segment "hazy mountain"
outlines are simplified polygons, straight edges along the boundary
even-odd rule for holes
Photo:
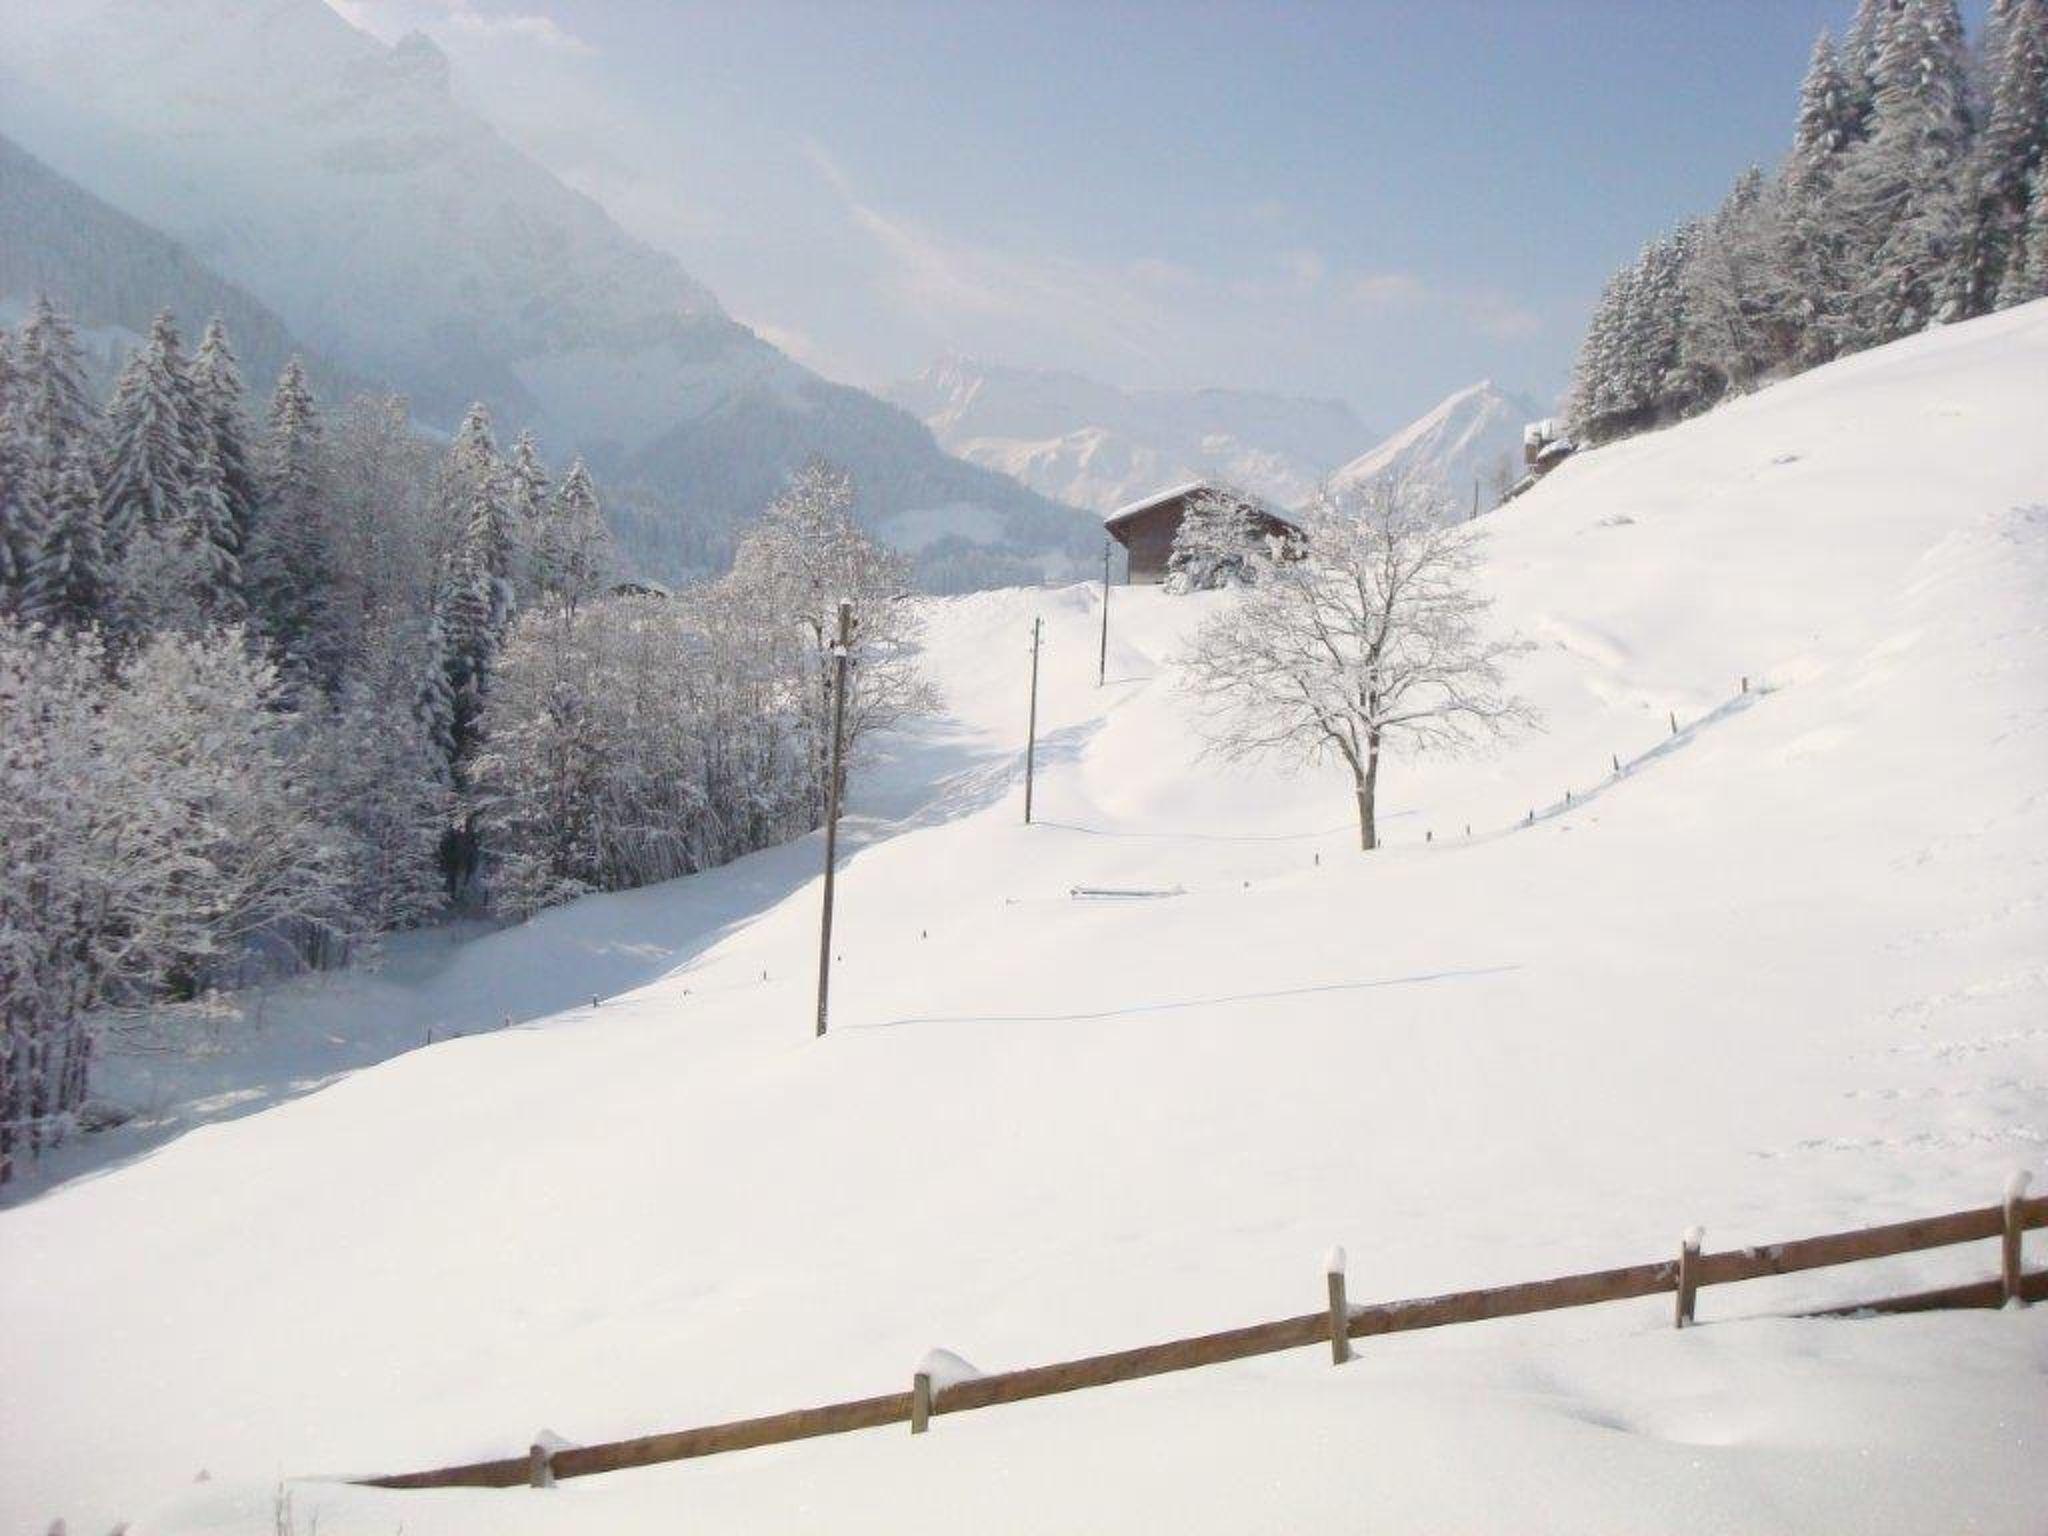
[[[388,46],[351,26],[318,0],[71,0],[0,0],[0,128],[88,191],[161,231],[275,311],[292,332],[347,366],[408,393],[425,420],[447,426],[472,397],[488,400],[506,427],[534,426],[551,457],[586,450],[615,485],[637,479],[643,504],[633,527],[644,554],[716,560],[733,521],[752,514],[788,470],[819,451],[841,459],[863,485],[864,513],[880,525],[913,529],[928,577],[954,586],[944,561],[970,544],[980,565],[1014,576],[1063,571],[1098,541],[1093,522],[998,476],[948,461],[925,432],[873,397],[818,379],[733,321],[676,261],[628,236],[600,208],[507,143],[451,91],[447,60],[421,35]],[[665,527],[646,507],[687,509],[688,528]]]
[[[1487,380],[1458,391],[1365,454],[1344,465],[1332,478],[1336,488],[1354,488],[1380,479],[1407,478],[1422,481],[1462,512],[1473,508],[1475,479],[1479,482],[1478,507],[1487,510],[1522,471],[1522,432],[1525,425],[1545,413],[1528,399],[1501,390]]]
[[[913,379],[887,387],[885,396],[923,420],[943,446],[962,457],[1014,477],[1049,497],[1106,512],[1160,487],[1197,478],[1221,478],[1282,504],[1297,503],[1371,436],[1344,403],[1229,389],[1180,391],[1124,389],[1074,374],[1031,370],[947,356]]]
[[[0,323],[17,321],[39,295],[47,295],[76,322],[94,385],[104,390],[128,351],[143,336],[157,310],[171,308],[193,341],[208,317],[221,315],[228,327],[251,391],[261,396],[292,354],[300,353],[320,389],[334,395],[361,387],[356,377],[303,347],[269,307],[202,265],[170,238],[99,200],[0,135]]]

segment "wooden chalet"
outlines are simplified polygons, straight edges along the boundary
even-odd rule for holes
[[[1201,494],[1237,494],[1203,481],[1195,481],[1164,490],[1121,507],[1104,521],[1107,533],[1128,551],[1128,580],[1134,584],[1156,584],[1165,580],[1175,538],[1191,501]],[[1268,534],[1279,538],[1297,534],[1300,530],[1258,502],[1246,500],[1255,517]]]

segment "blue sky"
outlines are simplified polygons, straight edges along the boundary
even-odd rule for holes
[[[1845,25],[1853,0],[1200,5],[675,3],[669,0],[329,0],[384,38],[426,29],[455,59],[458,89],[513,137],[710,285],[731,312],[829,375],[869,387],[912,372],[943,350],[1141,385],[1236,385],[1345,398],[1374,426],[1395,426],[1453,388],[1486,376],[1546,398],[1561,388],[1580,326],[1604,276],[1655,231],[1713,204],[1744,165],[1782,152],[1813,34]]]

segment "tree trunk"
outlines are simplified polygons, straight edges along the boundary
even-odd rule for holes
[[[1376,821],[1376,782],[1379,757],[1379,743],[1375,737],[1369,740],[1367,759],[1363,774],[1356,780],[1356,796],[1360,828],[1361,850],[1369,852],[1377,848]]]

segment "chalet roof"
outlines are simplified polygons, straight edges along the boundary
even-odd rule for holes
[[[1196,480],[1153,493],[1145,497],[1122,506],[1105,518],[1105,526],[1110,526],[1153,509],[1161,505],[1209,488],[1207,481]]]

